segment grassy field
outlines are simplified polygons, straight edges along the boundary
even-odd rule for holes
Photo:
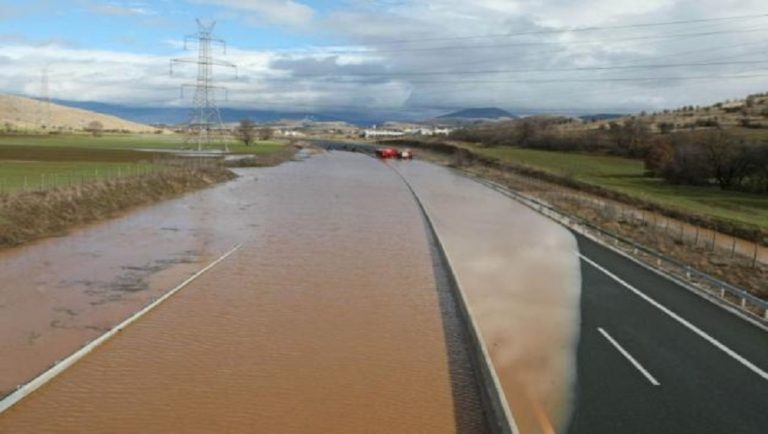
[[[496,148],[473,148],[477,153],[502,160],[527,165],[627,194],[663,205],[696,214],[707,215],[730,221],[763,227],[768,227],[768,196],[721,190],[716,187],[677,186],[665,183],[662,179],[643,177],[643,161],[616,157],[588,155],[505,147]]]
[[[167,167],[159,164],[137,162],[133,163],[65,161],[58,162],[50,161],[26,161],[0,160],[0,192],[12,192],[22,190],[40,190],[60,186],[66,186],[101,179],[112,179],[146,173],[167,170]]]
[[[166,158],[173,155],[165,151],[185,148],[182,137],[174,135],[107,135],[99,137],[84,135],[44,135],[42,136],[0,136],[0,192],[10,192],[25,189],[36,190],[77,183],[97,179],[112,178],[168,169],[166,165],[157,164],[156,159]],[[285,144],[275,141],[263,141],[247,147],[240,143],[230,143],[231,152],[242,154],[265,154],[275,152],[285,148]]]
[[[114,135],[110,134],[99,137],[84,135],[0,136],[0,145],[58,147],[69,148],[102,149],[163,150],[177,150],[193,148],[193,145],[184,143],[183,137],[179,135]],[[250,146],[245,146],[240,142],[228,141],[231,152],[245,154],[258,154],[274,152],[283,148],[284,144],[275,140],[259,141]]]

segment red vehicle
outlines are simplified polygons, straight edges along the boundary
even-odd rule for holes
[[[377,157],[384,159],[394,158],[405,159],[413,159],[413,153],[410,149],[406,149],[402,151],[394,148],[377,148],[376,153]]]
[[[376,150],[376,154],[378,157],[383,159],[396,158],[400,157],[400,153],[397,149],[393,148],[379,148]]]

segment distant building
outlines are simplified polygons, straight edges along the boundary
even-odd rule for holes
[[[364,138],[388,137],[397,137],[404,136],[406,132],[400,131],[379,129],[366,129],[363,133]]]
[[[416,128],[406,129],[405,133],[412,135],[433,136],[448,135],[454,130],[450,128],[440,127],[422,127],[420,128]]]
[[[278,135],[286,137],[304,137],[307,135],[302,132],[293,130],[278,130]]]

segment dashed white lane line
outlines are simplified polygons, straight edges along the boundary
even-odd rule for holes
[[[650,304],[678,322],[744,366],[756,374],[764,380],[768,381],[768,373],[713,337],[650,297],[587,257],[579,253],[580,258],[589,264],[602,272]]]
[[[640,371],[653,386],[660,386],[660,382],[654,377],[627,351],[606,331],[602,328],[598,327],[597,329],[606,339],[610,343],[639,371]]]

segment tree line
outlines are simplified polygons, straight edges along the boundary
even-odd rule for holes
[[[716,185],[723,189],[768,193],[768,147],[766,143],[737,136],[717,127],[685,132],[673,132],[664,128],[658,128],[659,133],[654,132],[649,122],[638,118],[627,118],[620,122],[612,122],[600,128],[585,130],[568,130],[565,124],[571,123],[571,119],[554,117],[534,117],[519,120],[477,125],[456,130],[451,134],[450,139],[476,143],[482,146],[513,146],[536,149],[613,155],[644,160],[648,175],[662,178],[671,183],[685,185]]]

